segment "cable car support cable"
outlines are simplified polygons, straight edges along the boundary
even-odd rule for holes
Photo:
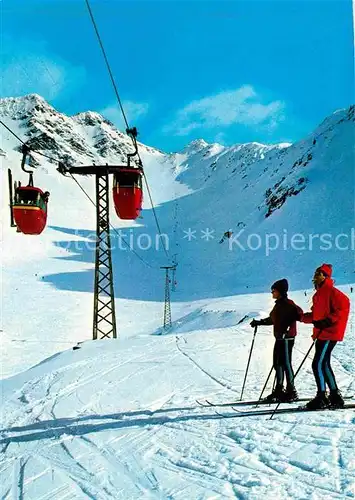
[[[102,41],[100,34],[98,30],[96,22],[90,5],[89,0],[85,0],[87,7],[98,41],[101,48],[106,65],[108,70],[113,87],[123,116],[127,129],[129,129],[129,126],[127,118],[125,114],[121,100],[118,91],[113,75],[104,47]]]
[[[103,55],[106,65],[114,90],[116,96],[118,101],[119,106],[123,116],[124,121],[127,127],[126,132],[132,140],[133,144],[135,148],[135,152],[131,156],[137,155],[139,160],[139,165],[143,171],[143,175],[152,209],[154,217],[158,231],[160,237],[163,243],[164,252],[169,260],[169,255],[164,241],[162,237],[162,233],[156,212],[153,201],[147,178],[144,170],[142,161],[138,151],[137,141],[136,140],[137,132],[136,128],[130,128],[122,103],[113,74],[111,68],[96,22],[90,5],[89,0],[85,0],[86,5]]]

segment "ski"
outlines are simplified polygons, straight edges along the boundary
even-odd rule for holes
[[[196,402],[199,406],[204,407],[218,407],[241,406],[264,405],[271,404],[275,404],[277,403],[273,402],[266,401],[262,399],[262,400],[237,401],[232,402],[216,403],[210,402],[209,400],[205,400],[205,402],[201,402],[197,399]],[[308,398],[301,398],[294,401],[295,402],[304,402],[308,401],[312,398],[311,396]],[[289,404],[291,403],[286,403]]]
[[[203,402],[196,400],[197,404],[202,407],[223,407],[242,406],[265,405],[278,404],[278,402],[273,402],[265,401],[265,399],[258,400],[238,401],[232,402],[214,403],[207,400]],[[307,402],[312,399],[312,395],[308,397],[300,398],[294,401],[290,402],[283,402],[280,404],[285,404],[290,405],[288,404]],[[354,398],[354,395],[350,396],[345,396],[343,400],[350,400]]]
[[[236,418],[247,417],[268,415],[277,414],[305,413],[312,412],[334,411],[350,409],[355,409],[355,403],[350,403],[339,409],[333,409],[329,408],[319,409],[310,410],[304,406],[298,407],[293,407],[278,409],[275,411],[272,409],[263,410],[241,411],[237,409],[233,409],[235,413],[233,414],[227,414],[227,415],[216,412],[217,415],[224,418]]]

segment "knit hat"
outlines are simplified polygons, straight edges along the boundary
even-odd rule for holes
[[[322,272],[326,277],[331,277],[332,273],[332,266],[333,265],[324,263],[319,267],[318,267],[316,271]]]
[[[271,290],[275,290],[279,291],[281,295],[287,295],[288,289],[289,288],[287,279],[282,279],[277,281],[271,286]]]

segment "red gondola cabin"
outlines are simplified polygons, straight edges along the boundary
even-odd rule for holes
[[[143,195],[142,194],[142,170],[139,168],[133,168],[129,167],[120,169],[119,172],[114,174],[113,198],[116,212],[119,218],[129,220],[133,220],[139,217],[142,206]]]
[[[12,207],[14,219],[19,231],[24,234],[33,235],[37,235],[41,234],[45,227],[47,219],[48,192],[44,192],[39,188],[31,186],[20,186],[15,189],[15,199]]]

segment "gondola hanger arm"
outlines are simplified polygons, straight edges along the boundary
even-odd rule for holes
[[[22,155],[21,167],[23,171],[31,175],[33,174],[33,170],[29,170],[25,168],[27,158],[29,155],[30,148],[25,144],[23,144],[21,148]]]

